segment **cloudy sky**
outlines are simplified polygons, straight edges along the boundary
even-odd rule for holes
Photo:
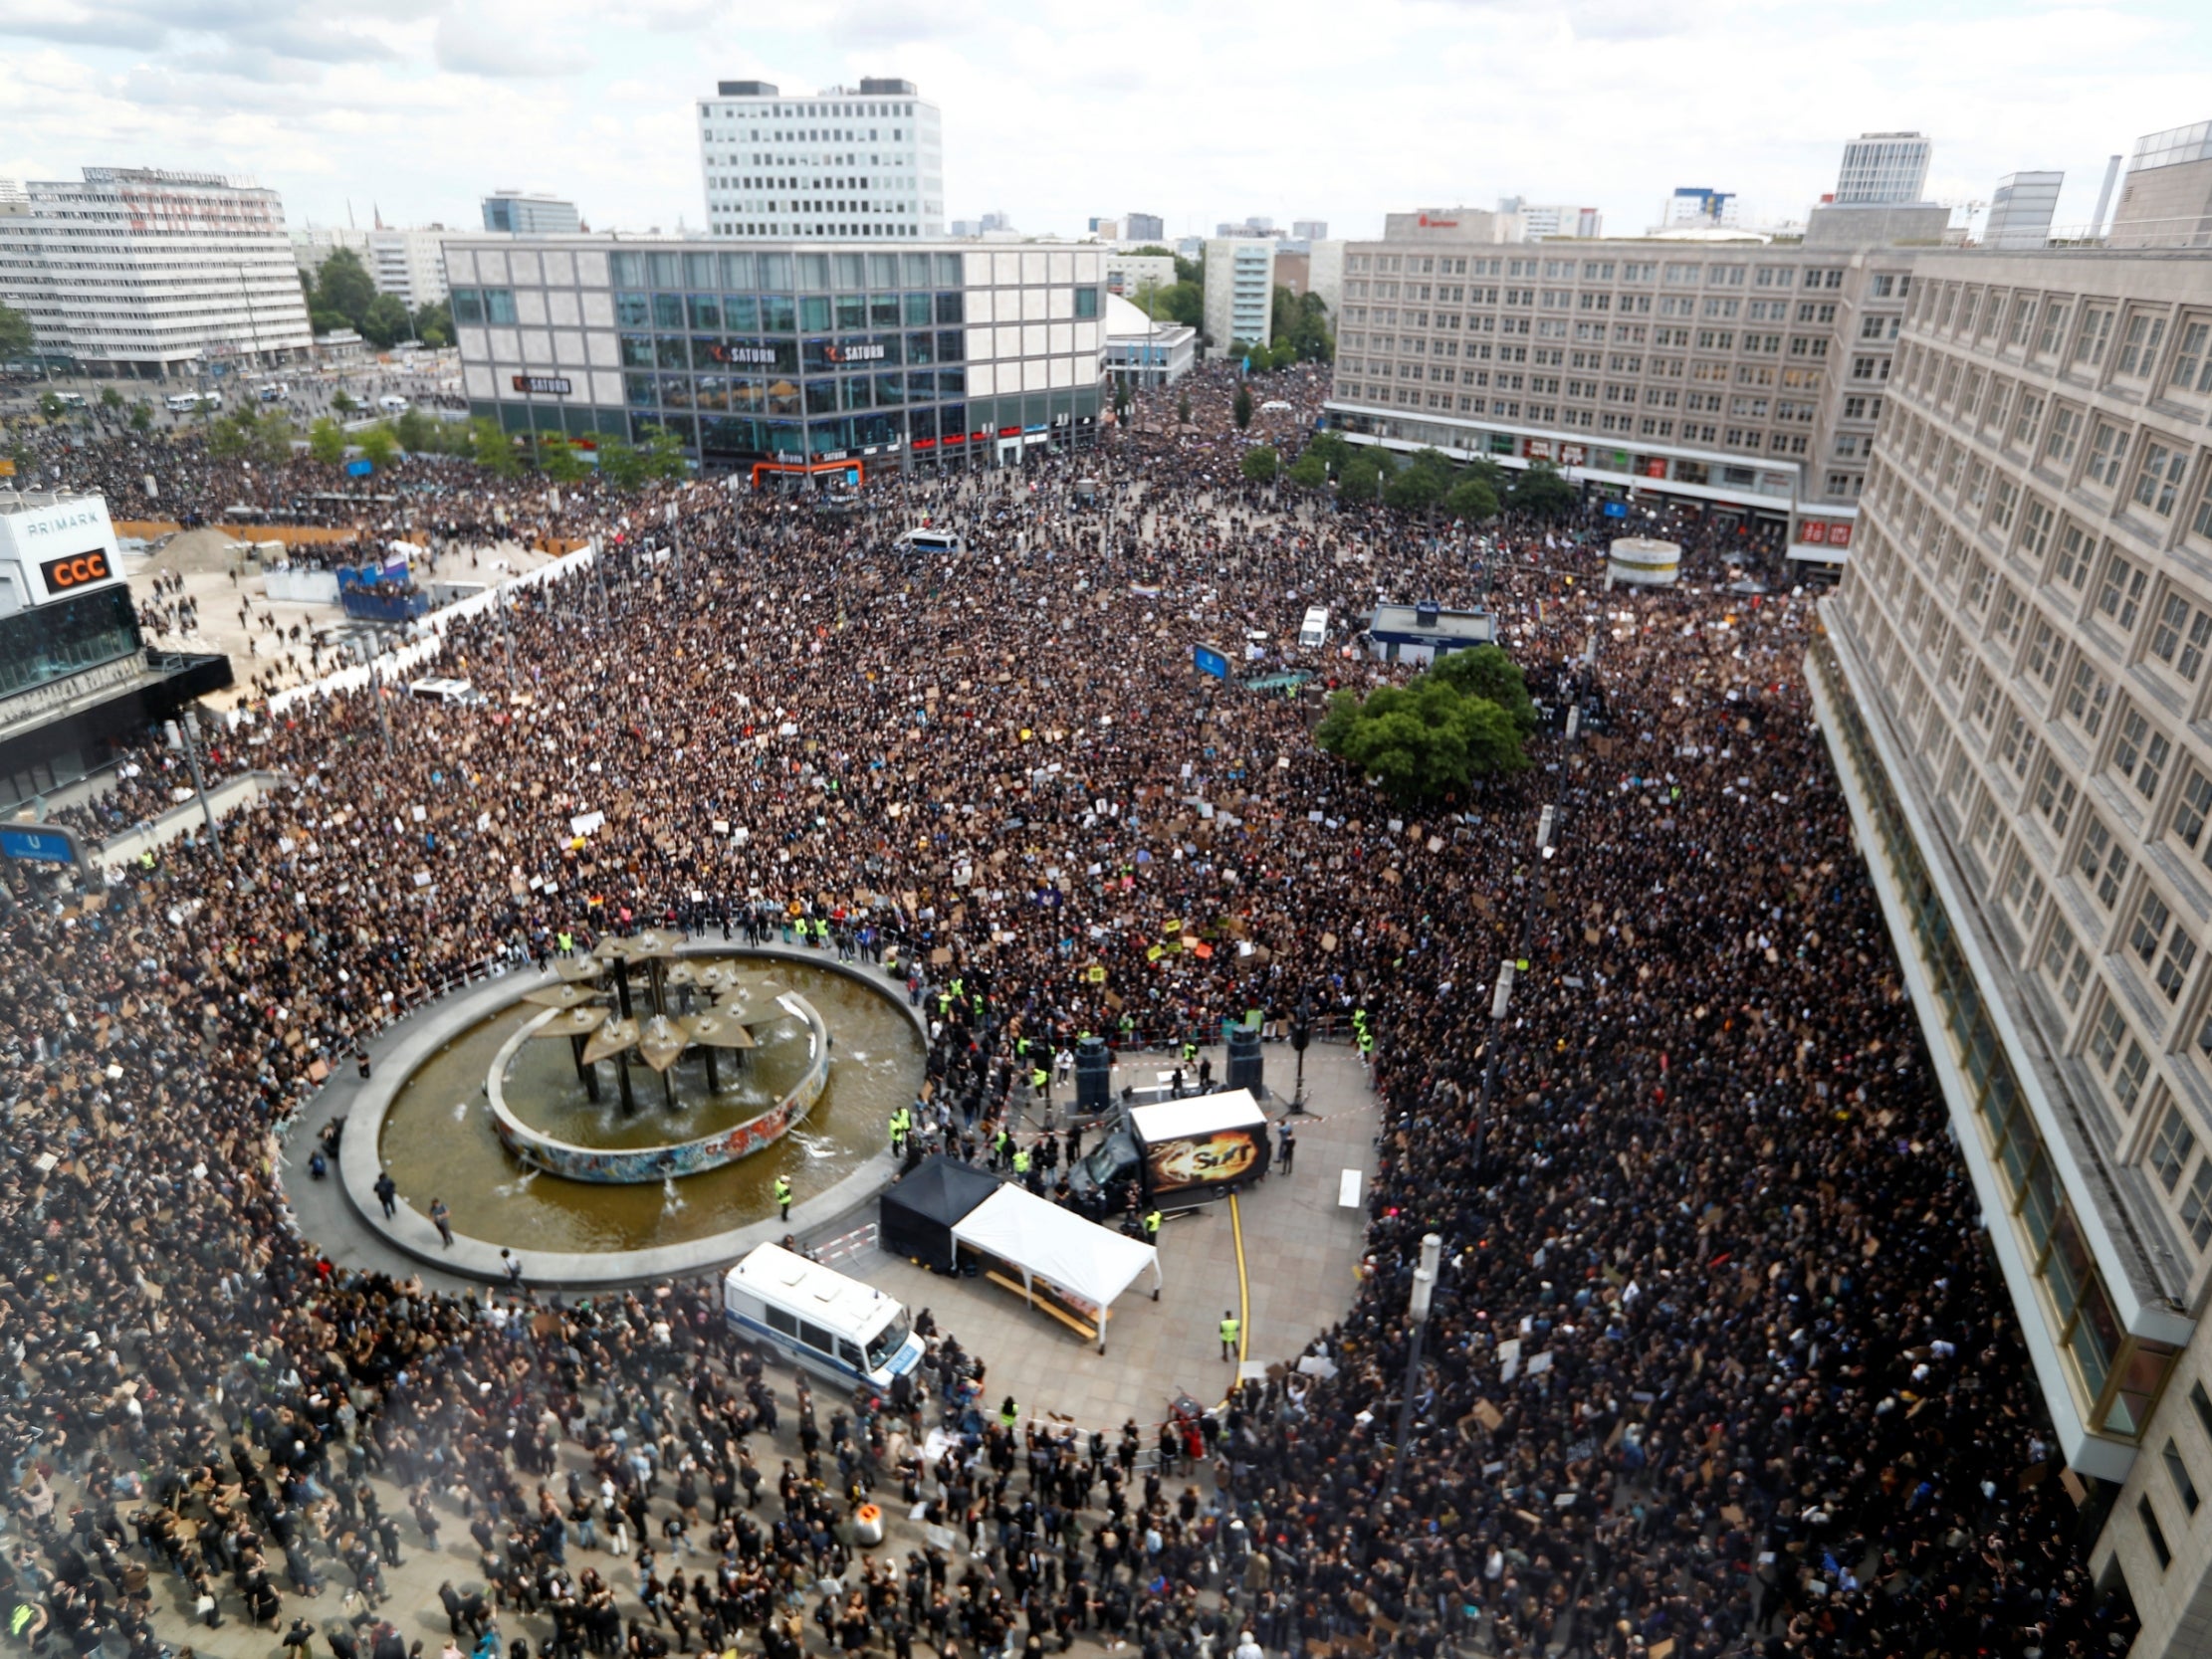
[[[1640,231],[1677,184],[1734,188],[1754,216],[1795,217],[1833,182],[1843,140],[1863,129],[1923,128],[1935,139],[1930,195],[1956,204],[1986,199],[2000,173],[2024,167],[2066,170],[2061,223],[2089,219],[2106,156],[2150,131],[2212,117],[2212,8],[2193,0],[2055,6],[2034,0],[1859,0],[1843,7],[1786,0],[832,0],[740,6],[731,0],[394,0],[348,9],[314,0],[0,0],[11,104],[0,129],[0,177],[71,178],[88,162],[248,173],[282,191],[291,221],[478,224],[476,198],[502,185],[570,195],[594,228],[696,228],[704,218],[692,104],[721,78],[770,80],[795,96],[874,74],[910,78],[945,110],[949,216],[1003,210],[1021,230],[1080,232],[1088,215],[1154,210],[1180,235],[1252,214],[1329,220],[1335,235],[1375,234],[1387,209],[1492,204],[1499,194],[1602,208],[1609,231]]]

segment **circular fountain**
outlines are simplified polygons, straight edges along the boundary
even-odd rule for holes
[[[889,980],[813,951],[738,950],[649,933],[602,940],[589,955],[556,957],[547,971],[516,976],[445,999],[354,1101],[339,1167],[357,1210],[402,1250],[469,1273],[497,1276],[501,1246],[523,1255],[532,1281],[587,1286],[697,1270],[784,1232],[775,1195],[779,1179],[794,1190],[793,1227],[854,1205],[891,1175],[883,1124],[921,1088],[925,1050],[921,1025]],[[434,1197],[446,1203],[459,1241],[446,1248],[424,1215]],[[385,1219],[370,1190],[383,1172],[399,1187],[398,1214]]]

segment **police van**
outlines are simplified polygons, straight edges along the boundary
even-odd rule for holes
[[[958,556],[964,548],[962,538],[955,531],[918,527],[908,530],[897,537],[895,545],[904,556],[913,557]]]
[[[1329,628],[1329,611],[1327,607],[1315,606],[1306,610],[1298,636],[1299,647],[1306,649],[1318,649],[1326,645]]]
[[[726,1323],[733,1332],[785,1354],[797,1364],[831,1380],[889,1391],[894,1377],[911,1371],[920,1359],[924,1344],[912,1334],[909,1313],[896,1298],[774,1244],[762,1244],[728,1272],[723,1286]]]

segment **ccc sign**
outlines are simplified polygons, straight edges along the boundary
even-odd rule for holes
[[[49,592],[58,594],[89,586],[109,579],[112,573],[105,551],[100,548],[90,551],[46,561],[40,567],[42,578]]]

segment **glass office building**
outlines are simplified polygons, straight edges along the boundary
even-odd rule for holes
[[[451,299],[472,411],[516,432],[616,433],[636,439],[654,427],[675,433],[705,464],[813,468],[856,459],[910,463],[980,453],[993,463],[1010,461],[1034,444],[1088,443],[1101,407],[1103,273],[1096,250],[722,248],[595,239],[529,250],[487,247],[458,249]]]

